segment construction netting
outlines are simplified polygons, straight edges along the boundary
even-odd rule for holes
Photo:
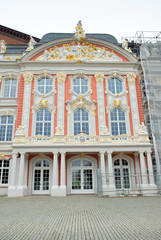
[[[155,38],[155,41],[143,41],[140,45],[140,56],[143,73],[141,81],[142,88],[143,94],[143,106],[145,118],[146,123],[150,137],[151,140],[153,144],[153,164],[156,172],[159,174],[161,173],[161,137],[161,43],[160,39]]]

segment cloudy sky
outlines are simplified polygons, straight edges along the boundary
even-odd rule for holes
[[[0,25],[6,26],[33,36],[41,38],[45,33],[54,32],[67,32],[71,33],[75,31],[75,27],[78,20],[82,20],[83,27],[86,33],[106,33],[114,35],[120,43],[122,37],[136,36],[135,35],[137,31],[161,31],[161,0],[94,0],[42,0],[1,0],[0,9],[1,7],[0,20]]]

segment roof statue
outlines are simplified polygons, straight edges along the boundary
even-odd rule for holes
[[[82,27],[82,23],[81,20],[79,20],[75,29],[76,29],[75,35],[74,36],[77,41],[78,39],[78,42],[82,43],[85,38],[85,32]]]
[[[6,42],[4,40],[0,40],[0,53],[5,53],[6,51],[7,46],[6,48]]]
[[[122,48],[129,52],[132,52],[130,48],[128,48],[128,41],[124,38],[122,38]]]
[[[30,51],[34,49],[34,45],[37,43],[34,39],[34,37],[33,39],[31,35],[30,38],[30,40],[28,44],[29,45],[27,49],[26,50],[26,51]]]

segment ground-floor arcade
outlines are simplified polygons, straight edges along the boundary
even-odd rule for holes
[[[14,150],[10,161],[8,185],[5,186],[5,190],[0,187],[0,193],[8,195],[9,197],[31,195],[41,195],[48,194],[52,196],[64,196],[72,194],[97,194],[101,187],[101,194],[111,196],[115,196],[123,190],[131,194],[138,194],[141,186],[142,194],[148,194],[150,195],[156,193],[156,186],[154,180],[151,156],[151,149],[143,147],[138,148],[131,147],[131,152],[129,147],[117,147],[109,148],[85,147],[81,146],[76,148],[74,146],[69,148],[63,148],[51,149],[43,147],[19,148]]]

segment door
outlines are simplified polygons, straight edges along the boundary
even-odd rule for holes
[[[40,159],[42,160],[38,160],[34,163],[33,176],[33,189],[32,193],[35,194],[49,194],[50,192],[50,162],[48,160]]]
[[[124,159],[117,159],[116,161],[115,159],[114,166],[115,180],[115,184],[116,190],[121,190],[130,189],[130,184],[129,169],[128,162]]]
[[[94,193],[94,184],[93,169],[93,165],[92,161],[87,160],[83,159],[79,159],[81,160],[76,160],[71,163],[71,193],[83,193],[81,194],[88,193]]]

